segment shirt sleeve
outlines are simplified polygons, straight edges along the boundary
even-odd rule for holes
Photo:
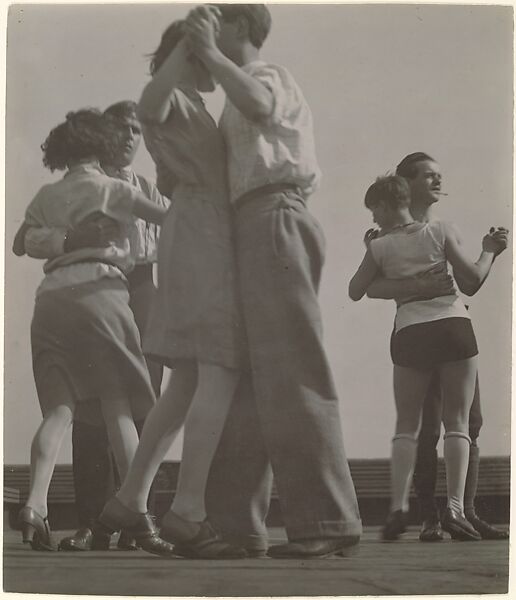
[[[42,203],[47,192],[48,186],[43,186],[38,192],[29,205],[26,210],[25,215],[25,221],[29,226],[34,227],[42,227],[46,225],[46,220],[43,213],[42,207]]]
[[[132,185],[123,181],[113,179],[112,184],[103,196],[100,204],[97,208],[98,211],[115,220],[123,223],[130,224],[134,222],[134,215],[133,211],[135,202],[138,198],[144,196],[139,190]]]
[[[32,227],[26,232],[24,244],[27,255],[33,258],[46,259],[50,259],[64,254],[64,243],[67,229],[61,228]]]
[[[158,191],[157,187],[153,185],[151,189],[152,189],[152,200],[157,204],[167,209],[170,208],[171,204],[171,200],[167,197],[163,195]]]
[[[139,175],[138,177],[145,181],[147,187],[149,199],[156,204],[166,209],[170,208],[171,201],[169,198],[161,193],[156,185],[143,176]],[[141,190],[145,192],[143,188]]]
[[[30,257],[43,259],[50,258],[54,258],[64,253],[64,241],[66,233],[66,228],[56,228],[48,227],[42,208],[43,201],[48,191],[48,186],[43,186],[38,192],[27,208],[25,215],[25,222],[29,227],[24,238],[24,245],[25,251]]]
[[[276,65],[266,64],[259,67],[251,75],[259,81],[272,93],[273,101],[273,107],[272,112],[266,120],[266,124],[271,125],[275,125],[279,124],[291,115],[300,106],[298,88],[291,74],[285,69]]]

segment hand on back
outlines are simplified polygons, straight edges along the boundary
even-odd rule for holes
[[[82,222],[72,229],[67,232],[65,243],[65,252],[76,250],[89,247],[108,247],[120,234],[120,229],[118,223],[114,220],[104,215],[95,214]]]
[[[420,289],[421,296],[427,298],[431,298],[454,294],[456,291],[452,276],[448,272],[447,267],[444,263],[436,266],[417,277],[418,285]]]
[[[363,240],[366,247],[368,249],[370,244],[373,239],[377,238],[380,233],[380,229],[370,228],[365,232]]]

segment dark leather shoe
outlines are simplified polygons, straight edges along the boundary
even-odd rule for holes
[[[152,554],[168,557],[174,557],[174,549],[173,545],[160,538],[157,529],[151,516],[149,513],[139,513],[131,510],[120,502],[116,497],[112,497],[106,504],[95,526],[95,532],[100,531],[112,534],[116,531],[124,530],[127,535],[134,537],[137,545],[142,549]]]
[[[230,544],[220,538],[207,520],[200,522],[188,521],[175,513],[169,510],[163,518],[160,534],[162,539],[174,544],[174,554],[185,558],[218,560],[223,559],[240,559],[247,558],[247,553],[242,547]],[[196,534],[191,533],[197,528]]]
[[[66,551],[90,551],[94,550],[99,551],[109,551],[110,537],[107,533],[96,532],[95,536],[90,528],[80,528],[74,535],[65,537],[59,542],[59,550]]]
[[[509,532],[505,530],[501,530],[494,527],[478,517],[475,513],[466,515],[467,519],[478,533],[480,534],[483,540],[505,540],[509,539]]]
[[[471,524],[467,519],[456,511],[448,507],[445,511],[442,520],[442,526],[443,530],[449,533],[452,539],[460,541],[477,541],[481,540],[481,535]]]
[[[400,535],[406,532],[407,518],[407,514],[401,510],[398,510],[390,513],[384,526],[382,532],[382,540],[387,541],[394,541],[398,539]]]
[[[435,518],[424,519],[419,536],[420,541],[425,542],[436,542],[444,540],[444,535],[441,524],[439,519],[434,517]]]
[[[117,549],[125,551],[134,551],[138,550],[138,546],[136,542],[135,538],[130,535],[124,530],[120,532],[119,538],[117,544]]]
[[[321,538],[293,541],[279,545],[271,546],[267,553],[269,557],[274,558],[301,559],[310,559],[327,558],[336,555],[346,557],[357,555],[360,536],[346,536],[338,538]]]

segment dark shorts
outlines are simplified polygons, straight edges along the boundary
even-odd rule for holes
[[[475,336],[470,319],[454,317],[407,326],[391,336],[391,357],[394,364],[399,366],[415,368],[433,368],[442,363],[463,360],[478,355],[478,350]]]

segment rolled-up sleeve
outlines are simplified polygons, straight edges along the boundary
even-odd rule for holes
[[[67,229],[61,228],[31,227],[26,231],[24,243],[27,255],[33,258],[50,259],[64,254],[64,243]]]
[[[271,114],[265,119],[265,123],[269,125],[281,124],[283,120],[287,119],[292,112],[295,111],[299,103],[297,97],[295,81],[287,70],[277,65],[265,64],[258,67],[250,75],[262,83],[271,93],[273,98],[273,108]]]
[[[156,185],[150,183],[151,198],[156,204],[165,208],[169,209],[171,204],[171,200],[166,196],[160,193]]]
[[[30,257],[37,258],[54,258],[64,253],[64,242],[67,229],[64,227],[49,227],[42,209],[42,202],[50,188],[48,185],[42,187],[26,209],[25,218],[25,222],[29,227],[24,238],[24,245],[25,251]]]

